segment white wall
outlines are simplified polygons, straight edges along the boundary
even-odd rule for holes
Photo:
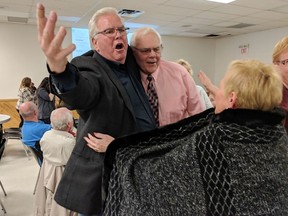
[[[33,25],[9,24],[0,23],[0,27],[1,31],[0,36],[0,74],[1,72],[0,81],[0,99],[13,99],[17,98],[18,89],[22,78],[27,76],[31,78],[37,87],[43,78],[48,75],[46,67],[45,58],[41,51],[38,43],[37,34],[37,27]],[[71,39],[71,32],[68,28],[67,39],[64,44],[67,44]]]
[[[179,58],[187,59],[192,64],[195,75],[194,76],[195,83],[199,83],[197,76],[198,70],[204,70],[214,83],[218,84],[231,60],[242,58],[257,58],[270,64],[273,48],[276,42],[286,35],[288,31],[288,27],[278,29],[238,36],[216,39],[208,39],[196,38],[180,37],[162,36],[163,44],[164,48],[162,58],[173,61]],[[45,58],[38,44],[37,35],[37,27],[30,25],[8,24],[0,23],[1,34],[0,35],[0,69],[1,73],[0,82],[0,99],[4,99],[17,98],[17,94],[20,83],[23,77],[30,76],[37,87],[43,78],[48,75],[46,68]],[[249,54],[240,54],[239,45],[249,43]],[[68,32],[65,41],[64,46],[71,42],[71,30],[67,29]]]
[[[277,42],[284,37],[288,35],[288,27],[280,28],[259,32],[252,33],[239,36],[218,39],[216,40],[215,63],[215,71],[213,71],[214,75],[211,79],[218,85],[221,79],[225,73],[227,69],[228,64],[233,60],[238,59],[245,59],[249,58],[258,59],[268,64],[272,63],[272,55],[274,47]],[[245,44],[249,44],[249,52],[246,54],[241,54],[240,51],[239,46]]]
[[[213,76],[212,72],[214,71],[215,65],[215,46],[216,42],[214,39],[210,39],[182,37],[162,36],[162,41],[164,49],[163,50],[162,58],[169,60],[174,61],[180,58],[187,60],[192,66],[194,74],[193,77],[196,83],[200,84],[200,83],[197,77],[197,74],[200,70],[207,71],[207,74],[212,77]]]

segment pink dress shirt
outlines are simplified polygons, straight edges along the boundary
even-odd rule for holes
[[[184,67],[176,63],[164,60],[160,60],[160,63],[157,69],[152,75],[154,79],[155,83],[156,90],[158,95],[159,107],[159,122],[161,126],[177,122],[178,121],[189,116],[194,115],[201,112],[205,110],[205,107],[201,99],[196,87],[194,80]],[[146,92],[148,83],[147,78],[147,74],[141,73],[141,79]]]

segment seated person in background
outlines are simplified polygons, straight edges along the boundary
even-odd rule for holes
[[[22,133],[22,142],[26,145],[36,150],[35,152],[40,160],[39,164],[41,165],[43,158],[42,152],[40,148],[39,142],[45,132],[51,129],[51,125],[50,124],[46,124],[38,119],[38,112],[37,105],[32,102],[23,102],[19,107],[19,112],[22,117],[23,117],[24,121],[23,125],[21,129]]]
[[[53,164],[61,166],[62,165],[66,165],[67,162],[75,145],[75,134],[73,124],[73,117],[72,113],[68,108],[62,107],[63,108],[58,108],[51,113],[51,123],[52,129],[46,132],[41,139],[40,142],[41,149],[43,153],[43,158]]]
[[[205,105],[206,109],[212,108],[213,106],[213,105],[205,90],[200,85],[196,85],[196,87],[199,93],[201,98],[202,98],[203,102]],[[176,62],[181,65],[189,72],[191,76],[193,76],[193,72],[192,67],[189,62],[183,59],[178,59]]]
[[[288,215],[288,137],[281,122],[285,117],[284,109],[278,108],[282,98],[282,81],[274,66],[264,64],[257,60],[238,60],[231,63],[215,95],[215,110],[210,109],[171,125],[147,132],[132,135],[116,139],[109,145],[105,155],[104,183],[108,182],[107,188],[103,188],[107,193],[104,215],[172,215],[176,216],[189,215],[268,215],[272,216]]]
[[[43,152],[43,162],[40,173],[39,180],[37,186],[35,195],[34,210],[34,216],[64,216],[77,215],[77,214],[57,204],[54,199],[54,193],[55,193],[65,168],[65,167],[75,145],[76,140],[75,136],[71,133],[73,129],[73,116],[71,111],[64,107],[58,108],[52,111],[50,120],[51,120],[52,129],[45,133],[40,141],[40,145]]]

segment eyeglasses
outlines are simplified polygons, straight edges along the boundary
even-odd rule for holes
[[[109,28],[102,31],[96,33],[94,37],[98,34],[102,34],[107,36],[108,37],[115,37],[117,31],[118,32],[120,33],[118,34],[125,35],[128,33],[126,31],[130,30],[128,29],[130,28],[123,27],[120,27],[116,28]]]
[[[161,44],[161,46],[153,48],[140,48],[132,47],[137,50],[143,54],[147,55],[151,53],[153,49],[153,51],[157,54],[160,54],[162,50],[163,46]]]
[[[285,66],[288,65],[288,59],[284,59],[286,60],[278,61],[278,64],[281,64]]]

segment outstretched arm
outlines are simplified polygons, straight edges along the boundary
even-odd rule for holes
[[[201,70],[198,74],[198,77],[201,82],[207,91],[214,97],[216,92],[218,88],[217,86],[213,84],[207,75],[202,71]]]
[[[51,71],[58,73],[65,71],[65,68],[68,61],[67,56],[71,54],[76,48],[74,44],[70,44],[67,48],[62,48],[62,44],[67,32],[64,27],[60,27],[59,31],[55,35],[55,28],[57,20],[57,14],[52,10],[47,18],[45,15],[45,8],[40,2],[37,6],[37,18],[38,36],[38,40],[41,48],[43,52],[46,57],[47,63]]]

